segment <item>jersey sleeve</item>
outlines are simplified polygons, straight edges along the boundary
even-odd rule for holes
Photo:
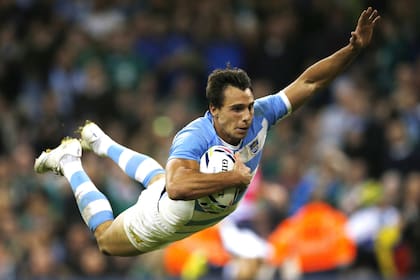
[[[271,95],[265,96],[256,100],[255,107],[256,113],[261,114],[266,118],[270,125],[274,125],[277,121],[289,115],[292,111],[291,104],[289,100],[283,91]]]
[[[208,141],[206,139],[205,134],[203,134],[201,130],[196,127],[188,127],[181,130],[174,138],[170,151],[168,160],[175,158],[193,160],[200,161],[201,156],[203,155],[206,150]]]

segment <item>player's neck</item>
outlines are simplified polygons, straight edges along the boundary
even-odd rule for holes
[[[225,146],[233,150],[234,151],[238,150],[240,147],[243,141],[244,140],[240,140],[238,144],[236,145],[229,144],[229,143],[225,141],[219,136],[218,137],[219,139],[223,145],[224,146]]]

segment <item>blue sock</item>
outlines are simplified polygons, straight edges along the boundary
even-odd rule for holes
[[[107,150],[106,154],[130,177],[141,183],[146,188],[149,184],[151,179],[155,176],[159,174],[163,174],[165,172],[162,166],[155,160],[147,155],[141,154],[123,146],[116,143],[113,143]]]
[[[63,172],[68,181],[74,194],[79,210],[84,221],[92,232],[94,232],[98,226],[107,221],[114,220],[114,217],[111,205],[105,195],[98,190],[83,169],[80,160],[69,162],[63,166]]]

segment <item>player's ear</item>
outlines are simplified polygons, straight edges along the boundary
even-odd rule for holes
[[[210,104],[209,106],[209,110],[213,117],[216,117],[217,115],[218,110],[217,109],[214,105]]]

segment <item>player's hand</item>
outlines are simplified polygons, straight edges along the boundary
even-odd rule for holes
[[[239,153],[235,153],[235,163],[233,169],[234,172],[238,175],[239,181],[238,187],[241,187],[246,188],[250,183],[252,178],[251,169],[244,164],[240,157]]]
[[[370,44],[374,28],[380,18],[378,11],[373,9],[374,8],[370,7],[363,11],[360,16],[358,20],[356,28],[351,34],[350,43],[354,48],[359,49],[365,48],[366,46]]]

